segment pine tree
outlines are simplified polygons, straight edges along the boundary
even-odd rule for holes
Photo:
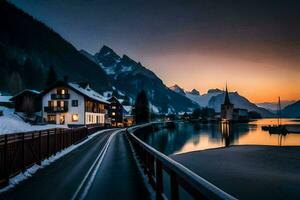
[[[57,75],[53,67],[51,66],[48,71],[46,82],[46,87],[49,87],[55,83],[58,79],[57,80]]]
[[[150,113],[149,110],[149,102],[145,91],[143,90],[139,93],[138,94],[136,99],[134,113],[135,121],[137,124],[141,123],[145,123],[149,122]]]
[[[24,89],[23,86],[23,82],[21,77],[19,73],[17,72],[13,72],[10,78],[9,85],[11,94],[14,95],[20,92]]]

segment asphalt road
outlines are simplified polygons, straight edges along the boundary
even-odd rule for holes
[[[0,194],[0,199],[41,199],[43,200],[54,199],[112,199],[110,197],[129,199],[138,199],[149,195],[135,163],[127,141],[123,131],[109,130],[98,135],[48,166],[39,170],[31,177],[25,180],[7,192]],[[111,140],[109,147],[108,140]],[[118,178],[123,179],[118,181]]]

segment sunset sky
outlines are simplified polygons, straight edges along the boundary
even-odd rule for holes
[[[300,99],[300,2],[295,0],[279,1],[256,0],[248,1],[222,1],[222,3],[214,3],[210,0],[204,1],[200,0],[148,1],[112,1],[78,0],[69,1],[55,0],[12,0],[13,3],[52,28],[70,42],[78,49],[84,49],[94,54],[105,44],[109,46],[121,55],[126,54],[153,71],[169,86],[176,83],[188,90],[195,88],[204,93],[210,88],[223,88],[227,80],[230,89],[238,92],[254,102],[276,101],[278,95],[285,100]]]

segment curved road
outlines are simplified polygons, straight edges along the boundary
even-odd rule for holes
[[[0,194],[0,199],[41,199],[45,200],[52,199],[104,199],[120,198],[131,199],[145,199],[149,194],[140,175],[137,167],[130,150],[129,144],[123,130],[108,130],[97,135],[90,140],[80,146],[48,166],[39,170],[30,178],[25,180],[7,192]],[[108,141],[111,141],[108,147]]]

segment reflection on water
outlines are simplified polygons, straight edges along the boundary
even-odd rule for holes
[[[276,119],[262,119],[246,124],[235,124],[231,125],[225,124],[208,124],[178,123],[176,129],[164,129],[156,131],[149,131],[137,134],[139,137],[149,144],[167,155],[214,148],[223,147],[227,147],[231,145],[271,145],[294,146],[300,146],[300,134],[289,134],[285,136],[279,135],[271,135],[267,132],[261,130],[261,126],[266,125],[271,125],[277,123]],[[282,123],[287,124],[294,129],[300,128],[300,122],[295,120],[290,120],[284,119]]]

